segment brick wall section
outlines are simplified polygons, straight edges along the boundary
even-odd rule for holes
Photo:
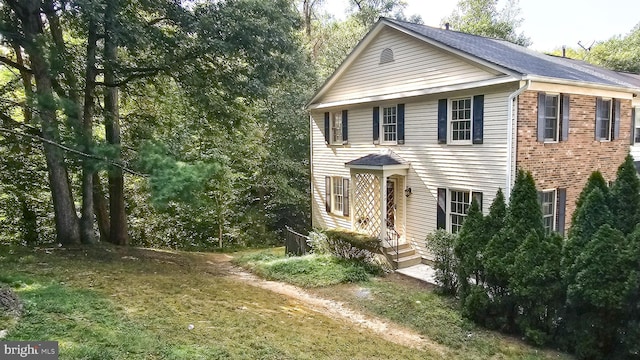
[[[570,116],[568,141],[556,143],[542,143],[537,141],[537,91],[527,91],[519,96],[518,103],[517,143],[516,164],[518,169],[522,168],[531,172],[539,189],[567,188],[566,219],[566,230],[571,224],[571,218],[575,208],[575,203],[587,179],[593,171],[600,170],[607,181],[614,180],[618,166],[622,163],[629,150],[629,143],[631,120],[631,100],[621,100],[621,122],[619,138],[609,142],[600,142],[595,140],[595,96],[570,94]]]

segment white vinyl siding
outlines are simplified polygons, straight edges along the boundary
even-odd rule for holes
[[[424,96],[405,101],[405,145],[390,147],[393,151],[412,165],[404,182],[398,183],[398,196],[402,194],[401,190],[410,187],[413,193],[408,197],[401,196],[406,204],[406,214],[400,204],[397,219],[407,218],[404,229],[398,229],[423,257],[430,258],[425,246],[425,236],[436,229],[437,201],[437,189],[443,187],[451,189],[471,189],[483,192],[486,212],[499,187],[505,189],[507,152],[506,139],[508,95],[518,87],[504,87],[496,89],[476,89],[467,93]],[[384,108],[384,104],[365,104],[349,109],[349,147],[326,147],[322,132],[324,112],[312,112],[312,197],[313,226],[321,228],[342,228],[351,229],[351,219],[333,216],[325,211],[325,176],[351,177],[344,163],[372,153],[379,153],[385,146],[372,144],[372,108],[377,105]],[[438,99],[468,97],[478,93],[484,93],[484,141],[482,146],[441,147],[437,139]],[[400,61],[396,51],[396,62]]]
[[[433,46],[393,29],[388,28],[382,30],[377,36],[341,76],[318,102],[329,102],[401,92],[497,78],[499,74],[495,71],[475,65],[460,57],[443,51]],[[381,54],[384,49],[392,49],[394,56],[394,61],[380,65]]]

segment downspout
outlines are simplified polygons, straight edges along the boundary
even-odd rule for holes
[[[514,123],[517,127],[517,118],[514,120],[514,111],[513,100],[528,88],[531,84],[531,80],[527,80],[526,84],[521,87],[509,95],[508,100],[508,113],[507,136],[507,167],[506,176],[505,197],[507,204],[509,200],[513,179],[512,175],[514,164],[513,157],[516,151],[513,146],[514,137],[517,137],[517,132],[514,136]]]

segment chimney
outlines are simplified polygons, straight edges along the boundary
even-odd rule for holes
[[[566,47],[564,44],[562,47],[562,57],[565,58],[566,56]]]
[[[450,27],[450,23],[446,22],[448,23],[445,23],[445,30],[449,30]]]

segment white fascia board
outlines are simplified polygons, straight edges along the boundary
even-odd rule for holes
[[[345,167],[350,169],[359,170],[372,170],[376,171],[399,170],[408,170],[411,166],[408,164],[386,165],[381,166],[363,165],[351,165],[345,164]]]
[[[457,91],[483,87],[503,84],[513,82],[519,82],[520,78],[514,78],[510,76],[504,76],[492,79],[466,83],[430,88],[379,95],[372,96],[361,98],[342,100],[333,102],[313,104],[307,106],[307,110],[312,110],[321,109],[374,102],[379,102],[405,98],[441,93]]]
[[[599,84],[597,83],[586,82],[563,79],[548,77],[532,75],[528,75],[523,78],[523,80],[530,80],[533,82],[550,83],[554,84],[567,85],[578,86],[587,88],[608,90],[611,91],[616,91],[640,95],[640,88],[625,87],[621,85],[620,86]]]

